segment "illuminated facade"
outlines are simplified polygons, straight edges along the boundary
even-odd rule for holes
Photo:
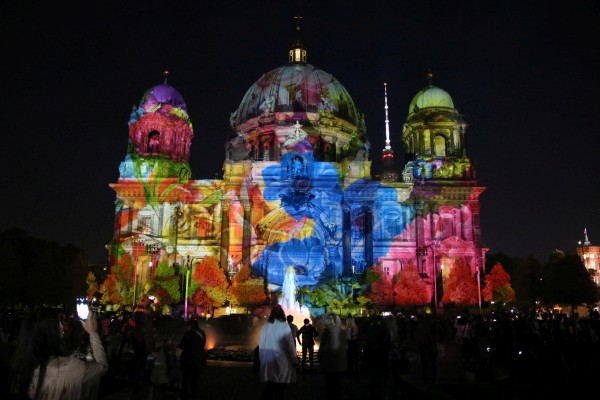
[[[249,264],[255,274],[265,277],[270,291],[280,290],[287,268],[294,267],[299,287],[312,287],[339,277],[356,277],[377,262],[390,278],[409,264],[415,265],[429,288],[432,299],[441,299],[443,281],[458,259],[464,260],[475,276],[483,269],[486,249],[482,242],[479,221],[479,196],[486,189],[477,185],[474,169],[467,155],[465,140],[467,126],[448,93],[430,83],[414,96],[401,135],[409,162],[397,171],[387,170],[379,181],[371,178],[370,148],[363,116],[342,84],[332,75],[306,63],[306,51],[298,38],[290,50],[288,64],[265,73],[251,86],[230,118],[232,134],[226,138],[222,179],[192,180],[188,161],[193,131],[182,96],[166,82],[150,89],[130,115],[128,152],[119,169],[119,182],[110,185],[116,192],[116,213],[113,237],[108,247],[111,267],[125,253],[129,253],[135,265],[137,284],[143,284],[161,259],[168,259],[171,265],[194,268],[198,261],[213,255],[231,278],[242,265]],[[383,155],[386,167],[394,166],[388,131]],[[388,125],[386,98],[386,130]]]
[[[586,268],[590,273],[593,280],[597,286],[600,286],[600,246],[596,246],[592,245],[588,238],[587,229],[584,229],[584,241],[579,241],[577,251],[577,253],[582,260]]]

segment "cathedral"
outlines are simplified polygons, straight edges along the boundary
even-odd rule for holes
[[[289,51],[287,64],[265,73],[254,82],[230,117],[231,134],[223,136],[225,146],[222,179],[194,179],[188,162],[194,133],[183,96],[166,81],[148,90],[130,115],[128,151],[119,167],[119,181],[109,185],[116,192],[114,232],[107,246],[112,269],[126,253],[131,257],[138,286],[149,280],[160,260],[165,260],[178,271],[193,270],[205,257],[214,257],[230,279],[246,264],[255,276],[263,277],[270,293],[280,292],[286,273],[292,266],[298,287],[313,287],[335,278],[357,279],[372,265],[378,265],[389,279],[407,266],[414,265],[428,288],[432,304],[438,306],[443,290],[443,279],[459,261],[469,266],[475,280],[483,269],[487,249],[481,241],[479,195],[486,189],[477,185],[474,167],[468,157],[465,138],[468,126],[448,93],[430,82],[412,98],[402,131],[405,165],[396,170],[390,145],[386,85],[384,89],[386,124],[386,145],[381,154],[384,168],[376,180],[371,175],[371,154],[364,117],[343,85],[332,75],[310,64],[299,34]]]

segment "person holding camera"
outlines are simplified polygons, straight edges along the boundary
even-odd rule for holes
[[[32,399],[58,400],[69,399],[96,399],[98,395],[98,389],[101,377],[108,371],[108,363],[98,330],[98,324],[95,312],[90,311],[88,318],[82,322],[83,329],[88,333],[93,356],[92,361],[85,361],[78,358],[66,349],[63,339],[63,331],[58,312],[51,308],[39,308],[26,317],[21,326],[17,340],[17,344],[11,364],[11,393],[18,395],[25,395]]]

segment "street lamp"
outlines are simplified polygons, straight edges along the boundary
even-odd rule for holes
[[[438,291],[437,286],[438,274],[438,270],[436,256],[436,248],[439,242],[439,240],[435,240],[431,245],[433,252],[433,267],[434,289],[434,310],[437,315],[438,307]]]
[[[480,269],[478,264],[477,267],[477,275],[478,293],[478,302],[480,315],[482,313],[481,298],[481,290],[480,273]]]
[[[189,288],[190,272],[192,260],[193,259],[186,256],[186,261],[184,262],[185,272],[185,285],[184,296],[185,296],[184,303],[184,319],[187,320],[188,318],[188,304]]]

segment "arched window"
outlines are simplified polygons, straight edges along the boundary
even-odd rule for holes
[[[446,141],[444,136],[440,135],[436,135],[434,139],[434,148],[435,156],[446,156]]]
[[[148,136],[148,153],[153,154],[157,154],[159,153],[160,133],[157,131],[151,131]]]

